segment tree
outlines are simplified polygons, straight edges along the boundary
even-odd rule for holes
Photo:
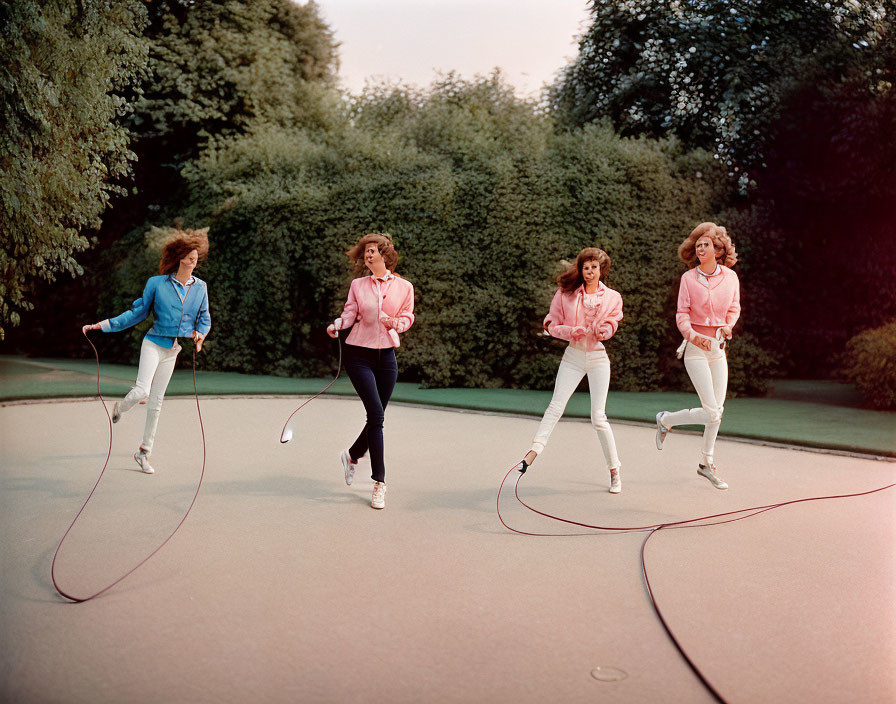
[[[795,82],[820,65],[830,81],[852,72],[857,65],[866,69],[866,85],[877,83],[875,55],[886,47],[881,35],[896,17],[894,0],[825,0],[592,0],[592,23],[580,41],[578,58],[563,71],[551,97],[560,119],[571,127],[609,118],[622,135],[678,136],[688,148],[701,147],[712,151],[744,187],[765,162],[766,132],[780,115],[782,99]]]
[[[95,246],[77,259],[86,269],[98,266],[104,255],[126,232],[162,211],[178,213],[175,203],[182,201],[187,187],[180,170],[199,154],[209,139],[226,134],[238,134],[264,122],[328,130],[334,120],[341,119],[340,95],[333,88],[337,66],[336,43],[315,2],[300,4],[287,0],[131,0],[143,19],[136,25],[141,43],[141,72],[121,76],[115,92],[125,114],[73,115],[67,124],[73,132],[83,129],[97,131],[93,121],[131,146],[127,157],[134,162],[128,191],[110,188],[111,195],[84,220],[93,228],[103,225],[91,235]],[[70,281],[59,291],[58,304],[51,310],[33,312],[28,320],[33,328],[57,331],[51,343],[57,354],[76,354],[84,347],[76,326],[58,324],[94,314],[83,307],[84,300],[95,301],[106,278],[99,274]],[[29,41],[41,43],[57,70],[66,76],[72,55],[66,47],[54,45],[56,25]],[[76,213],[87,205],[71,179],[74,188],[57,199],[66,213]],[[7,68],[12,82],[20,72],[41,72],[24,50],[21,62]],[[90,81],[98,80],[116,64],[101,52],[102,66],[91,68]],[[131,3],[90,1],[86,6],[111,7],[110,17]],[[72,235],[72,246],[83,251],[89,244],[87,237]],[[78,38],[84,33],[80,24],[65,28]],[[74,276],[82,270],[73,260],[68,263]],[[59,149],[55,156],[64,161],[70,150]],[[109,34],[114,29],[96,21],[98,27]],[[47,7],[63,6],[62,0]]]
[[[129,134],[119,121],[132,107],[121,93],[143,72],[148,52],[141,33],[147,18],[142,0],[81,0],[77,3],[62,1],[15,0],[0,5],[0,87],[3,130],[0,134],[0,230],[3,234],[0,249],[0,337],[5,336],[5,325],[19,325],[21,311],[33,309],[32,288],[36,280],[54,281],[59,273],[82,274],[75,255],[90,246],[84,231],[95,228],[112,194],[122,193],[134,156],[129,147]]]
[[[745,313],[764,346],[785,362],[785,372],[824,377],[835,373],[847,339],[865,327],[881,325],[896,315],[896,230],[896,33],[896,4],[891,0],[860,2],[853,0],[674,0],[670,2],[627,0],[592,3],[593,24],[581,39],[579,56],[562,74],[551,95],[558,120],[568,127],[608,118],[623,135],[678,136],[686,147],[709,148],[741,188],[727,197],[729,207],[718,215],[736,238],[743,281],[753,289]]]
[[[827,376],[839,368],[847,340],[863,329],[881,326],[896,318],[896,153],[896,61],[889,60],[890,71],[873,72],[879,82],[870,90],[865,72],[859,69],[837,81],[831,81],[820,71],[808,75],[783,96],[781,116],[766,133],[767,166],[756,175],[757,184],[746,203],[730,212],[729,229],[746,234],[752,251],[743,253],[745,276],[758,283],[765,293],[754,305],[752,315],[765,321],[763,338],[788,362],[787,369],[803,374]],[[886,41],[891,57],[896,53],[892,39]],[[786,292],[787,304],[782,306],[781,292]]]
[[[337,45],[315,2],[301,4],[288,0],[156,0],[150,4],[150,22],[146,33],[150,46],[149,69],[141,84],[134,87],[135,107],[126,122],[134,138],[134,151],[139,156],[135,176],[136,195],[129,196],[127,206],[105,221],[100,237],[106,247],[119,240],[124,233],[182,199],[188,185],[181,176],[182,169],[200,154],[210,139],[239,134],[265,123],[327,130],[334,120],[340,119],[341,101],[333,87],[338,66]]]
[[[335,83],[338,59],[332,30],[325,24],[314,1],[301,5],[290,0],[207,0],[198,4],[181,0],[153,3],[150,28],[150,72],[142,86],[129,126],[143,138],[165,137],[186,148],[186,156],[198,154],[207,136],[239,132],[260,121],[292,126],[315,124],[314,103],[321,99],[313,90],[313,84],[331,86]]]

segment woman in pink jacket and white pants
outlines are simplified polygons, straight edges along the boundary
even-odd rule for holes
[[[610,362],[603,343],[614,335],[623,316],[621,295],[600,281],[608,274],[611,259],[602,249],[585,247],[579,254],[575,264],[557,278],[559,286],[543,324],[545,331],[554,337],[570,341],[559,366],[553,397],[546,411],[533,441],[532,447],[523,460],[524,471],[544,449],[550,435],[564,411],[569,399],[584,376],[588,376],[591,399],[591,422],[598,435],[611,478],[610,493],[621,492],[620,464],[613,434],[605,413],[605,407],[610,378]]]
[[[345,341],[346,371],[366,410],[367,422],[352,446],[342,452],[341,458],[346,484],[351,485],[357,461],[369,451],[374,484],[371,507],[384,509],[386,492],[383,435],[384,411],[396,384],[398,372],[394,349],[400,345],[399,334],[408,330],[414,322],[414,287],[409,281],[392,273],[399,258],[389,235],[373,233],[363,236],[355,246],[346,252],[358,272],[368,269],[371,274],[353,279],[342,314],[326,330],[331,337],[336,337],[339,330],[352,329]]]
[[[697,226],[679,248],[679,256],[691,268],[681,276],[676,318],[677,325],[683,337],[684,364],[701,402],[701,408],[685,409],[673,412],[662,411],[656,415],[656,447],[661,450],[668,430],[676,425],[704,425],[704,431],[698,473],[706,478],[718,489],[727,489],[728,485],[718,474],[714,461],[714,447],[724,409],[728,377],[728,370],[725,346],[740,315],[740,292],[738,276],[731,268],[737,261],[736,249],[725,229],[709,221]]]

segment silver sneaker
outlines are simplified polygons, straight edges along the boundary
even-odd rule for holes
[[[699,464],[698,474],[708,479],[712,483],[715,488],[724,490],[728,488],[728,484],[718,476],[716,466],[713,464],[709,466]]]
[[[382,482],[374,482],[374,485],[371,502],[371,506],[376,509],[383,509],[385,505],[386,484]]]
[[[356,466],[356,463],[352,461],[351,457],[347,449],[341,453],[341,460],[344,470],[345,483],[350,486],[353,482],[353,478]]]
[[[147,455],[141,450],[139,450],[135,453],[134,458],[135,460],[140,467],[143,472],[149,474],[154,473],[154,468],[150,464]]]
[[[617,494],[621,492],[621,481],[620,472],[619,468],[611,468],[610,471],[611,484],[609,490],[609,492],[613,494]]]
[[[113,408],[111,416],[112,423],[118,423],[121,417],[121,412],[119,406],[119,402],[115,402]]]
[[[661,411],[656,414],[656,426],[657,428],[655,440],[657,449],[662,451],[665,438],[669,431],[666,427],[662,425],[661,418],[667,411]]]

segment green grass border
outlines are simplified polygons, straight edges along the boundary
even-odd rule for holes
[[[795,381],[776,383],[771,398],[731,398],[725,404],[725,416],[720,435],[724,436],[896,458],[896,412],[876,411],[860,407],[861,400],[850,386],[833,382]],[[96,366],[93,360],[66,360],[0,356],[0,402],[57,398],[96,396]],[[551,397],[551,392],[513,389],[424,389],[413,383],[398,382],[392,401],[436,407],[515,414],[540,418]],[[196,377],[201,396],[306,395],[320,391],[330,380],[323,378],[301,379],[199,370]],[[610,419],[653,424],[656,411],[698,406],[697,394],[681,392],[609,392],[606,411]],[[132,365],[105,364],[101,365],[101,392],[107,397],[123,396],[132,386],[136,370]],[[189,369],[177,369],[165,395],[182,396],[193,394],[192,374]],[[588,419],[591,410],[588,392],[576,392],[570,400],[565,416]],[[343,397],[356,395],[344,374],[327,393]]]

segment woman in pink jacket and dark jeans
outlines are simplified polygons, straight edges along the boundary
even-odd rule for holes
[[[367,419],[366,425],[351,447],[343,451],[341,457],[346,485],[352,483],[357,461],[369,451],[374,483],[371,506],[378,509],[384,508],[386,491],[383,435],[384,411],[394,389],[398,372],[394,349],[400,345],[399,334],[409,329],[414,321],[414,288],[409,281],[392,273],[399,258],[389,235],[373,233],[363,236],[355,246],[346,252],[358,273],[367,268],[371,274],[353,280],[342,314],[326,330],[335,339],[339,330],[352,328],[345,342],[345,369],[365,408]]]
[[[740,315],[740,293],[738,276],[729,268],[737,262],[735,248],[725,228],[706,221],[697,226],[679,248],[679,256],[691,268],[681,276],[676,318],[677,325],[684,339],[678,353],[683,350],[685,367],[701,402],[701,408],[685,409],[673,412],[662,411],[656,415],[656,447],[661,450],[668,430],[676,425],[704,425],[704,431],[698,473],[706,478],[718,489],[727,489],[728,485],[718,474],[714,461],[714,446],[722,418],[728,378],[728,370],[725,346]]]
[[[544,449],[550,435],[564,411],[569,399],[584,376],[588,376],[591,399],[591,422],[598,435],[610,474],[610,493],[621,492],[620,466],[613,433],[604,413],[610,378],[610,362],[603,343],[614,335],[623,316],[621,295],[600,281],[608,274],[611,259],[602,249],[585,247],[579,254],[575,264],[557,278],[559,286],[543,324],[545,331],[554,337],[570,341],[561,361],[556,378],[554,394],[541,422],[530,450],[522,461],[524,471]]]

